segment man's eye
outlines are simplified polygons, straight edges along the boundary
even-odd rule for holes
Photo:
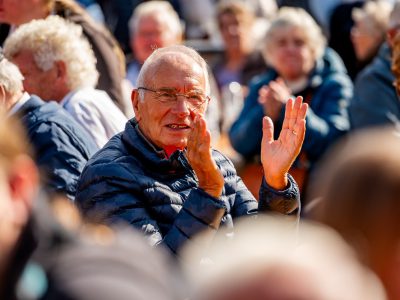
[[[189,99],[193,101],[201,102],[203,99],[202,95],[194,94],[190,95],[189,94]]]
[[[165,92],[159,92],[159,97],[160,97],[167,100],[171,100],[175,99],[175,95],[171,93]]]

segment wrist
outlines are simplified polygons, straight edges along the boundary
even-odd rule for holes
[[[285,175],[275,176],[269,176],[265,175],[265,180],[268,185],[272,188],[276,190],[285,190],[288,184],[288,180],[287,173],[283,174]]]

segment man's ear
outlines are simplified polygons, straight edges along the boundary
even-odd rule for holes
[[[131,98],[132,104],[134,111],[136,120],[139,121],[140,121],[139,103],[140,102],[139,98],[139,94],[137,89],[133,89],[131,94]]]
[[[9,173],[8,180],[11,197],[15,216],[23,224],[27,220],[32,208],[33,202],[38,192],[39,184],[39,173],[35,164],[31,158],[21,154],[13,163]]]
[[[55,67],[56,67],[57,76],[58,80],[60,78],[65,79],[67,76],[67,68],[65,62],[60,60],[58,60],[54,62]]]

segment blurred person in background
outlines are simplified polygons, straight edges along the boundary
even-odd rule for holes
[[[6,39],[4,46],[4,55],[17,65],[24,77],[24,88],[28,93],[38,95],[43,101],[56,101],[82,126],[93,139],[100,149],[113,135],[122,131],[127,120],[125,116],[105,92],[94,88],[97,84],[99,75],[95,65],[96,59],[89,43],[83,35],[81,26],[77,25],[57,16],[50,16],[45,19],[35,20],[20,26]]]
[[[333,10],[329,20],[329,40],[328,45],[338,53],[342,59],[346,67],[349,76],[354,80],[358,72],[358,66],[356,57],[354,47],[351,41],[351,30],[354,25],[354,21],[352,17],[352,10],[357,7],[362,7],[366,0],[359,1],[355,0],[341,0],[342,3],[338,4]]]
[[[96,65],[99,75],[99,80],[96,87],[101,90],[106,91],[111,98],[126,115],[130,108],[129,96],[124,98],[125,59],[124,55],[117,42],[108,30],[102,25],[95,22],[85,10],[73,0],[22,0],[18,1],[12,0],[4,0],[0,2],[0,23],[10,24],[11,28],[10,33],[17,27],[34,19],[43,19],[50,15],[57,15],[83,27],[83,33],[88,39],[92,47],[96,57]],[[0,44],[4,44],[2,40]]]
[[[219,27],[224,43],[225,50],[223,60],[220,61],[212,68],[219,87],[222,88],[232,82],[237,82],[246,86],[251,78],[265,71],[266,66],[263,58],[260,52],[256,48],[256,41],[250,33],[253,29],[255,17],[250,7],[241,1],[235,0],[229,1],[222,1],[217,8],[217,19]]]
[[[249,161],[258,161],[257,156],[261,147],[262,133],[260,125],[264,116],[270,117],[278,131],[282,128],[282,123],[287,99],[302,95],[305,103],[309,103],[309,108],[306,118],[306,136],[301,152],[291,171],[297,180],[303,193],[308,174],[313,166],[328,147],[339,137],[348,131],[350,126],[349,121],[347,107],[353,93],[353,85],[345,70],[342,60],[334,51],[326,47],[324,38],[320,29],[310,15],[300,8],[282,7],[273,21],[265,37],[264,55],[270,68],[267,72],[254,78],[250,84],[249,93],[245,101],[243,109],[229,131],[229,137],[233,148]],[[259,166],[253,164],[241,174],[246,184],[257,187],[262,176],[261,170]]]
[[[96,226],[82,223],[74,206],[63,198],[49,198],[40,188],[38,171],[30,155],[28,139],[21,125],[11,118],[0,116],[0,282],[0,299],[9,300],[25,300],[52,299],[56,300],[123,299],[158,299],[173,300],[182,299],[182,285],[178,285],[178,273],[168,260],[167,256],[155,249],[151,249],[139,234],[129,229],[117,228],[113,229],[103,226]]]
[[[400,73],[398,71],[400,67],[400,60],[397,59],[393,61],[393,66],[396,71],[394,76],[391,68],[393,52],[400,53],[400,46],[399,41],[395,42],[395,38],[400,28],[400,1],[397,1],[394,6],[389,19],[388,29],[386,35],[386,40],[380,48],[378,53],[374,59],[357,77],[355,82],[354,95],[349,107],[351,126],[352,130],[373,126],[396,124],[400,117],[400,102],[394,85],[395,77],[400,77]]]
[[[142,3],[136,7],[129,22],[131,46],[134,54],[134,60],[128,64],[127,71],[127,77],[133,87],[137,87],[136,81],[141,68],[144,62],[151,54],[156,49],[169,46],[182,44],[183,40],[183,32],[182,25],[178,16],[171,4],[166,1],[151,1]],[[213,99],[209,104],[206,114],[207,122],[214,142],[219,139],[221,118],[220,105],[221,105],[217,86],[210,70],[209,75],[211,87],[211,98]]]
[[[308,210],[305,215],[310,218],[328,225],[335,229],[350,243],[363,263],[370,267],[380,277],[388,292],[389,298],[394,300],[400,298],[400,206],[399,198],[400,192],[400,158],[398,154],[400,147],[400,135],[398,130],[389,127],[361,130],[349,135],[340,143],[330,150],[316,171],[314,180],[310,182],[309,195],[307,199]]]
[[[223,134],[227,132],[241,110],[243,106],[243,101],[247,91],[247,86],[249,81],[252,77],[265,71],[266,66],[261,52],[256,49],[257,39],[250,32],[255,31],[255,16],[250,6],[241,1],[234,0],[230,1],[221,1],[217,8],[217,16],[218,26],[221,33],[224,45],[224,55],[212,68],[221,93],[222,125]]]
[[[132,91],[132,101],[136,117],[128,122],[125,131],[113,137],[88,163],[82,173],[76,198],[77,205],[86,216],[93,217],[102,222],[114,222],[123,221],[142,231],[152,246],[166,247],[171,253],[179,255],[180,248],[198,232],[207,231],[210,241],[221,226],[232,229],[237,218],[272,210],[284,214],[292,213],[298,206],[299,200],[298,186],[287,172],[300,150],[304,136],[307,105],[302,103],[301,97],[287,102],[284,124],[278,140],[273,140],[273,123],[267,116],[263,121],[263,142],[260,150],[265,176],[260,185],[260,199],[258,203],[238,176],[232,162],[221,153],[211,148],[211,137],[204,115],[209,101],[210,87],[206,62],[195,50],[181,45],[156,49],[145,62],[139,75],[137,88]]]
[[[360,8],[355,7],[352,11],[352,17],[354,21],[354,24],[351,30],[351,40],[354,47],[357,62],[358,72],[360,71],[374,59],[378,52],[380,47],[385,40],[387,28],[388,30],[389,17],[392,7],[393,6],[386,1],[381,0],[379,1],[368,1]]]
[[[303,300],[386,300],[384,288],[375,275],[358,261],[351,249],[337,233],[327,227],[302,221],[297,231],[293,223],[276,217],[260,216],[256,219],[248,219],[238,222],[233,237],[227,242],[222,230],[218,233],[206,254],[195,246],[204,238],[201,234],[184,248],[182,254],[182,265],[192,290],[191,300],[286,300],[290,299]]]
[[[41,169],[44,182],[48,192],[66,195],[69,199],[74,199],[76,190],[77,181],[83,168],[87,161],[98,148],[88,133],[61,107],[57,104],[53,102],[46,103],[35,95],[31,95],[24,90],[23,85],[23,77],[16,65],[12,64],[2,55],[0,59],[0,110],[5,111],[8,116],[14,116],[22,121],[28,135],[29,141],[33,146],[35,160],[37,164]]]
[[[179,17],[177,13],[173,8],[171,4],[166,1],[151,1],[138,5],[135,9],[129,21],[130,39],[131,47],[135,58],[127,64],[127,77],[133,86],[136,86],[136,81],[141,67],[145,61],[155,49],[163,47],[182,43],[183,39],[183,32]]]

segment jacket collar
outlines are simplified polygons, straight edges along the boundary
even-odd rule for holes
[[[185,154],[186,150],[177,150],[168,158],[164,150],[157,147],[145,137],[139,128],[138,121],[134,118],[127,122],[124,132],[122,134],[122,140],[128,149],[128,151],[133,153],[135,157],[139,158],[141,162],[154,171],[165,172],[169,174],[174,173],[186,172],[191,168],[186,158]]]

